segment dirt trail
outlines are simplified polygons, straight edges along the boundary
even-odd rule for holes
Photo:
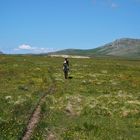
[[[39,122],[41,115],[41,106],[45,101],[46,97],[48,94],[52,94],[53,93],[55,89],[54,86],[51,86],[46,93],[43,94],[43,95],[38,102],[38,103],[35,109],[30,117],[29,121],[26,128],[22,138],[20,139],[23,140],[30,140],[32,134],[37,125],[38,121]]]

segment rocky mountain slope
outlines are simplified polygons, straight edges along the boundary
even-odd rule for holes
[[[77,49],[68,49],[64,50],[51,53],[49,54],[62,55],[74,55],[91,56],[111,56],[128,57],[139,57],[140,59],[140,39],[135,39],[125,38],[121,38],[123,39],[118,39],[112,42],[99,47],[94,49],[83,50]]]

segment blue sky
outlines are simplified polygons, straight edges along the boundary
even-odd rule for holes
[[[0,0],[0,50],[6,53],[37,53],[53,51],[70,48],[83,49],[89,49],[97,47],[103,45],[116,39],[127,37],[130,38],[140,38],[140,0]]]

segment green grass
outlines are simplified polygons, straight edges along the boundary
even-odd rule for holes
[[[47,85],[49,82],[48,69],[45,65],[40,66],[40,64],[34,62],[39,58],[35,58],[31,57],[9,56],[0,56],[0,109],[0,126],[1,130],[0,133],[0,137],[1,139],[14,140],[20,137],[22,134],[26,124],[37,102],[41,96],[46,86],[47,89]],[[47,77],[47,80],[44,79]]]
[[[14,140],[20,138],[28,121],[29,117],[42,93],[46,91],[51,83],[55,83],[56,89],[55,94],[49,95],[47,96],[46,101],[42,106],[42,117],[32,136],[31,140],[42,140],[46,139],[52,135],[54,137],[61,140],[110,140],[138,140],[140,136],[140,61],[110,58],[77,59],[70,59],[70,75],[74,78],[66,80],[64,78],[62,68],[63,58],[51,58],[43,56],[0,56],[0,106],[0,133],[1,139]]]

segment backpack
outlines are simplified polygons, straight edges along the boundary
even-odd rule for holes
[[[68,64],[66,63],[63,64],[63,69],[64,71],[68,71],[69,69]]]

